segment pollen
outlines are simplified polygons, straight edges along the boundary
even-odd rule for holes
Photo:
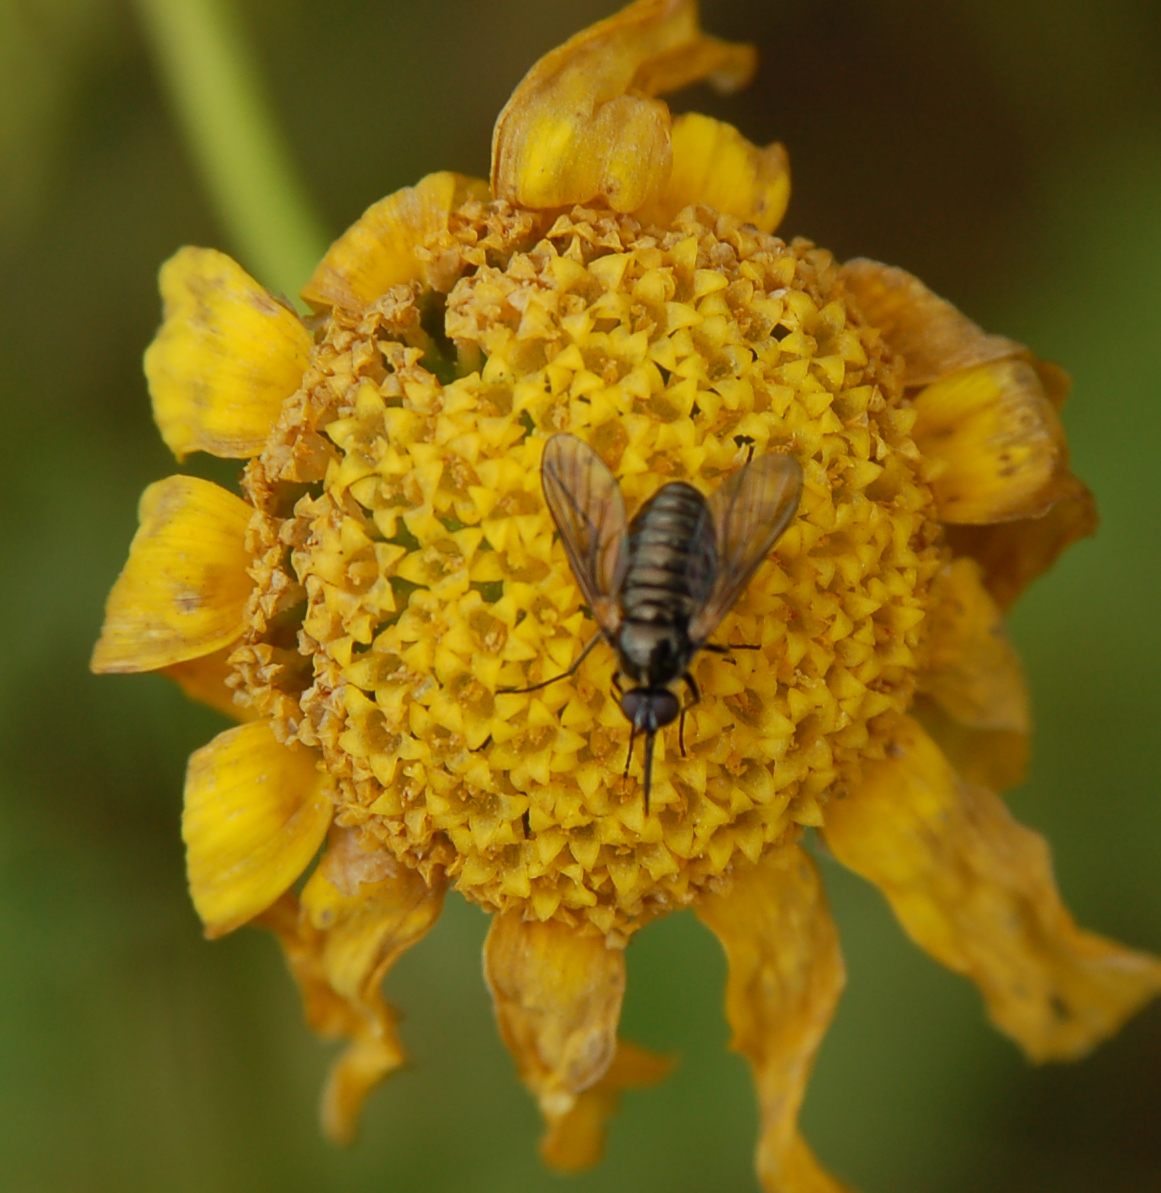
[[[805,242],[786,243],[730,216],[693,206],[664,228],[582,206],[550,218],[471,198],[451,217],[437,284],[400,283],[357,312],[334,307],[320,327],[302,386],[245,476],[254,587],[233,681],[281,740],[318,748],[336,785],[335,817],[415,870],[446,875],[467,897],[493,911],[524,910],[622,940],[655,915],[689,903],[735,865],[820,819],[820,806],[886,744],[877,726],[912,702],[928,588],[945,556],[898,369],[845,303],[832,257]],[[753,453],[789,452],[805,470],[800,512],[714,637],[731,654],[701,653],[691,666],[702,700],[687,709],[682,756],[675,725],[660,736],[647,816],[639,761],[628,763],[629,729],[613,685],[617,657],[601,642],[574,675],[533,692],[512,692],[566,671],[596,632],[541,495],[538,465],[547,437],[562,430],[583,437],[618,475],[630,512],[672,478],[710,491]]]

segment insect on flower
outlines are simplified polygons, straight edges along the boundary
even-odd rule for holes
[[[617,674],[613,681],[631,728],[625,774],[629,771],[636,735],[645,734],[644,803],[648,812],[655,734],[679,717],[679,741],[683,755],[685,712],[700,700],[700,691],[688,668],[699,649],[727,655],[732,648],[707,642],[794,516],[801,495],[802,469],[792,457],[777,453],[749,459],[708,498],[687,482],[666,482],[628,522],[619,483],[597,453],[586,442],[566,433],[550,437],[542,456],[541,477],[545,497],[578,584],[600,628],[567,671],[529,687],[508,691],[531,692],[574,674],[601,638],[617,652],[619,670],[634,686],[625,691]],[[692,701],[683,707],[669,686],[679,678],[687,687]]]

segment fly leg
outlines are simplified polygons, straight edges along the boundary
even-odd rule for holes
[[[687,670],[681,677],[693,699],[687,704],[682,706],[679,719],[679,746],[682,757],[686,755],[684,743],[684,728],[686,713],[688,709],[693,707],[701,701],[701,693],[694,679]]]
[[[519,694],[533,692],[544,688],[562,679],[570,677],[574,674],[597,643],[602,638],[602,634],[598,633],[588,642],[576,659],[565,672],[560,673],[548,679],[526,687],[514,688],[500,688],[496,690],[498,694]]]

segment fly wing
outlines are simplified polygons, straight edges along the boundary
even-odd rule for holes
[[[690,640],[700,645],[707,639],[741,594],[756,569],[766,557],[793,517],[798,507],[802,485],[802,468],[791,456],[780,454],[770,454],[749,461],[718,488],[708,500],[716,532],[717,554],[717,573],[712,591],[689,625]]]
[[[602,631],[611,636],[619,625],[618,595],[625,570],[624,541],[626,533],[626,512],[618,482],[596,452],[585,442],[569,434],[556,434],[547,441],[542,458],[541,479],[546,501],[564,546],[574,576]]]

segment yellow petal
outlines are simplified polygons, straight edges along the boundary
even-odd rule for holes
[[[776,143],[762,148],[755,146],[730,125],[693,112],[675,118],[672,128],[672,172],[658,200],[638,213],[643,221],[668,224],[685,205],[703,204],[751,223],[765,232],[773,232],[785,213],[790,194],[789,160],[784,147]]]
[[[1074,542],[1095,532],[1098,520],[1094,499],[1087,487],[1074,476],[1066,473],[1057,484],[1058,498],[1043,516],[981,526],[948,526],[947,535],[954,552],[977,560],[982,565],[986,587],[1001,607],[1006,607],[1036,578],[1049,568],[1063,551]]]
[[[845,1187],[822,1170],[798,1132],[797,1119],[814,1058],[832,1016],[844,982],[844,970],[835,929],[814,864],[796,844],[773,851],[753,867],[736,872],[727,890],[701,899],[695,910],[720,941],[728,959],[726,1010],[732,1033],[731,1047],[743,1055],[751,1067],[760,1107],[760,1135],[756,1156],[758,1173],[766,1193],[837,1193]]]
[[[349,1044],[332,1067],[321,1101],[322,1129],[336,1143],[350,1143],[355,1137],[361,1108],[370,1090],[406,1059],[396,1031],[396,1015],[382,995],[382,982],[399,957],[427,934],[442,910],[444,886],[428,887],[420,876],[380,850],[364,850],[353,830],[334,830],[320,864],[303,889],[300,902],[288,895],[263,916],[261,923],[279,936],[305,1004],[308,1021],[314,1030],[329,1038],[345,1038]]]
[[[329,248],[301,295],[305,301],[317,308],[334,307],[357,310],[384,294],[393,285],[426,279],[432,264],[423,249],[447,232],[452,211],[470,198],[489,198],[486,183],[449,172],[430,174],[413,187],[405,188],[376,202]]]
[[[329,791],[311,750],[277,741],[266,721],[257,721],[226,730],[190,757],[186,779],[182,831],[187,851],[187,872],[193,903],[211,938],[233,930],[270,906],[302,873],[321,845],[333,813]]]
[[[232,645],[208,655],[176,663],[164,668],[164,673],[176,682],[190,698],[213,708],[237,721],[252,720],[257,714],[251,707],[234,702],[235,691],[226,682],[232,671],[227,661],[234,650]]]
[[[673,1060],[619,1039],[613,1061],[605,1075],[593,1086],[579,1093],[571,1109],[558,1118],[549,1121],[539,1149],[545,1163],[560,1172],[577,1172],[591,1167],[601,1159],[608,1121],[616,1113],[623,1090],[656,1084],[672,1071]]]
[[[840,266],[840,278],[863,318],[880,331],[888,347],[905,361],[905,384],[910,387],[927,385],[953,372],[1003,358],[1029,355],[1023,346],[1004,337],[987,334],[950,303],[938,296],[905,270],[857,257]]]
[[[97,673],[150,671],[210,653],[236,640],[242,631],[245,605],[251,588],[244,539],[252,509],[238,497],[209,482],[193,477],[171,476],[146,488],[139,504],[139,528],[131,544],[129,558],[107,600],[104,625],[90,664]]]
[[[1028,692],[1020,659],[1006,634],[1000,610],[983,586],[980,566],[970,559],[957,559],[944,568],[933,584],[931,609],[928,615],[925,664],[919,679],[919,690],[933,698],[950,716],[969,728],[1028,734],[1030,727]]]
[[[492,189],[497,196],[531,209],[560,207],[602,199],[615,211],[633,212],[661,195],[672,166],[668,107],[651,97],[706,78],[723,90],[742,86],[752,74],[755,56],[749,47],[724,43],[699,32],[695,0],[639,0],[580,33],[536,63],[518,86],[496,122],[492,147]]]
[[[179,251],[161,268],[160,283],[164,306],[163,324],[145,355],[145,368],[156,421],[163,438],[178,459],[198,449],[226,459],[257,456],[269,434],[283,401],[299,387],[311,350],[311,336],[296,315],[272,297],[232,259],[216,250],[188,247]]]
[[[569,1169],[587,1166],[600,1157],[605,1117],[614,1110],[617,1092],[622,1086],[656,1080],[662,1073],[662,1061],[617,1043],[617,1031],[625,985],[624,951],[607,946],[602,937],[581,934],[561,922],[523,922],[518,914],[508,913],[494,917],[484,949],[484,970],[502,1037],[513,1054],[522,1080],[536,1097],[548,1128],[541,1150],[547,1161]]]
[[[1086,1053],[1161,990],[1161,962],[1077,927],[1062,903],[1053,878],[1048,848],[1040,836],[1017,823],[992,791],[963,782],[916,723],[901,717],[884,761],[868,767],[859,789],[827,806],[825,838],[840,861],[879,887],[910,937],[944,965],[976,982],[995,1025],[1014,1039],[1032,1060],[1071,1059]]]
[[[1022,780],[1029,753],[1030,713],[1027,687],[1020,659],[1006,635],[1000,610],[985,588],[978,563],[962,557],[949,564],[935,580],[927,623],[926,660],[919,677],[919,697],[913,712],[963,778],[1002,791]]]
[[[914,399],[917,416],[913,434],[922,454],[933,463],[932,484],[941,519],[950,523],[979,524],[1042,516],[1060,496],[1058,480],[1064,473],[1066,452],[1063,429],[1033,367],[1025,360],[1007,359],[983,364],[955,373],[922,389]]]
[[[966,781],[997,791],[1006,791],[1020,784],[1025,777],[1030,756],[1030,736],[1027,731],[974,728],[954,718],[937,701],[918,693],[910,712],[936,743],[956,772]]]

